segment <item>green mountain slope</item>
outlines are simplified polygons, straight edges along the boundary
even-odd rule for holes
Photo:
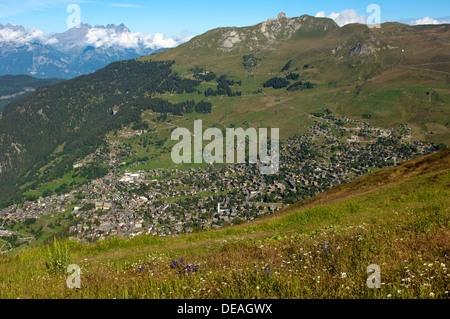
[[[445,150],[404,164],[363,177],[272,215],[253,222],[218,230],[172,238],[162,238],[139,236],[131,240],[113,239],[90,245],[73,242],[56,244],[50,250],[61,254],[62,267],[52,267],[56,257],[50,257],[46,246],[22,251],[18,256],[1,256],[0,261],[0,298],[254,298],[431,298],[447,298],[450,284],[448,271],[449,257],[449,214],[450,150]],[[74,290],[66,288],[65,268],[69,262],[81,266],[81,288]],[[380,267],[380,289],[367,288],[367,266],[376,264]]]
[[[264,114],[270,114],[270,123],[282,127],[295,127],[298,113],[302,111],[327,109],[359,119],[365,114],[369,123],[386,127],[394,127],[403,122],[412,126],[415,137],[431,141],[449,143],[449,93],[450,83],[449,44],[447,40],[450,30],[449,25],[429,26],[409,26],[397,23],[385,23],[378,29],[369,29],[366,25],[352,24],[339,28],[330,20],[304,16],[297,18],[272,20],[247,28],[225,28],[213,30],[171,50],[141,60],[176,60],[174,68],[186,76],[191,75],[190,69],[194,66],[219,74],[223,73],[234,79],[242,80],[242,97],[237,99],[212,99],[222,123],[227,124],[236,118],[256,122],[265,120]],[[290,73],[298,73],[303,82],[310,81],[314,86],[314,90],[263,89],[262,84],[272,77],[285,77]],[[290,36],[280,36],[277,30],[291,30]],[[285,133],[290,134],[290,130],[286,128]]]
[[[0,76],[0,112],[9,103],[25,96],[31,93],[38,87],[52,85],[62,81],[63,80],[57,79],[38,79],[30,76],[24,75],[7,75],[3,76]]]
[[[279,127],[282,139],[305,133],[313,121],[307,121],[308,114],[327,111],[359,120],[363,118],[372,125],[390,128],[406,122],[412,129],[412,139],[449,144],[449,82],[448,78],[449,44],[447,40],[450,31],[448,25],[412,27],[396,23],[386,23],[379,29],[370,29],[363,25],[353,24],[340,28],[330,19],[305,16],[289,19],[282,17],[245,28],[221,28],[209,31],[176,48],[134,61],[118,62],[94,73],[38,90],[25,98],[10,104],[4,109],[0,123],[0,201],[23,199],[23,193],[39,184],[63,177],[71,169],[74,162],[92,152],[103,143],[105,134],[133,123],[141,127],[144,120],[154,130],[154,124],[140,117],[144,110],[170,114],[170,127],[158,132],[162,147],[168,147],[165,142],[174,126],[191,128],[194,119],[202,118],[205,126]]]

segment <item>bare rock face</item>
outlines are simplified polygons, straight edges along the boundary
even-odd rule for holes
[[[352,56],[365,56],[373,54],[375,51],[375,49],[370,45],[359,43],[349,51],[349,55]]]
[[[337,57],[347,56],[353,58],[360,58],[374,55],[379,50],[379,46],[386,46],[386,44],[381,42],[373,37],[370,42],[366,43],[357,42],[356,44],[353,44],[346,42],[340,44],[334,49],[330,52]]]
[[[225,48],[231,48],[236,44],[241,42],[242,41],[239,34],[234,30],[233,30],[226,32],[223,37],[224,39],[222,46]]]

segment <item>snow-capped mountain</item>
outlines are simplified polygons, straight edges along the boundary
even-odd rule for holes
[[[0,24],[0,75],[13,74],[25,74],[43,78],[57,77],[62,78],[70,78],[93,72],[115,61],[131,59],[154,53],[162,49],[174,47],[188,39],[180,38],[166,38],[161,34],[149,35],[141,33],[133,33],[124,25],[92,26],[88,24],[81,24],[77,27],[68,30],[62,33],[48,34],[36,29],[26,29],[22,26],[9,24],[5,25]]]

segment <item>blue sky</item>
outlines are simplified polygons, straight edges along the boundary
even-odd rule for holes
[[[351,9],[361,16],[368,15],[366,11],[367,6],[373,3],[380,5],[382,22],[389,21],[401,21],[405,23],[405,19],[418,19],[427,17],[434,19],[450,16],[450,0],[438,0],[420,1],[416,0],[402,1],[393,1],[375,0],[367,1],[345,0],[341,1],[263,0],[227,0],[223,1],[205,0],[150,0],[146,1],[140,0],[127,1],[123,0],[86,1],[68,0],[0,0],[0,23],[4,24],[9,23],[22,25],[28,28],[37,28],[47,33],[62,32],[67,30],[66,20],[70,13],[65,12],[68,4],[79,4],[81,11],[81,22],[93,25],[119,24],[124,23],[131,31],[149,34],[162,33],[167,36],[176,36],[182,32],[192,35],[196,35],[217,27],[252,25],[276,16],[280,12],[285,12],[289,18],[306,14],[314,16],[319,12],[325,12],[325,16]]]

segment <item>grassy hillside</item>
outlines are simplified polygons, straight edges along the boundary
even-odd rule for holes
[[[57,243],[51,247],[39,247],[23,251],[13,256],[1,255],[0,260],[0,298],[448,298],[450,283],[448,269],[450,244],[449,239],[450,151],[446,150],[363,177],[255,222],[213,231],[172,238],[160,238],[140,236],[130,240],[115,239],[87,245],[76,242]],[[69,262],[82,266],[81,289],[71,290],[67,288],[64,270]],[[372,263],[381,267],[381,289],[367,289],[366,282],[368,275],[366,269]],[[62,266],[48,268],[45,264]],[[57,258],[56,251],[61,252],[61,258]],[[54,257],[49,257],[49,248]]]
[[[175,69],[184,76],[190,77],[194,66],[220,75],[225,74],[236,81],[241,80],[242,84],[238,89],[242,91],[242,97],[208,97],[214,105],[214,112],[204,118],[225,125],[246,121],[256,125],[260,123],[282,128],[281,133],[283,137],[302,132],[298,127],[298,116],[304,112],[316,112],[325,109],[360,120],[363,115],[369,115],[367,122],[374,126],[395,127],[401,123],[407,123],[412,127],[415,138],[440,143],[450,144],[449,117],[450,61],[448,37],[450,32],[450,25],[428,26],[410,26],[398,23],[383,23],[380,29],[369,29],[366,25],[352,24],[339,28],[331,19],[303,16],[297,18],[268,21],[246,28],[220,28],[205,33],[174,49],[140,59],[143,60],[176,60]],[[300,74],[299,80],[312,82],[315,88],[308,90],[288,91],[284,89],[263,88],[263,84],[271,77],[285,77],[290,73]],[[243,61],[252,55],[250,66]],[[185,98],[168,96],[168,100]],[[279,30],[288,30],[289,36]],[[215,87],[216,82],[212,81],[209,86]]]

